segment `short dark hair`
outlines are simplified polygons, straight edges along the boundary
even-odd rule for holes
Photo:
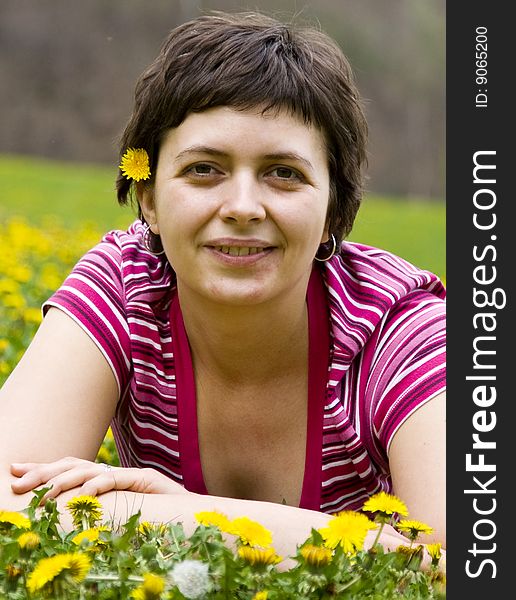
[[[152,178],[155,174],[160,144],[167,130],[179,126],[189,114],[218,106],[226,106],[242,110],[260,107],[263,111],[286,110],[301,117],[305,123],[319,127],[326,138],[330,179],[328,218],[329,231],[339,240],[349,234],[361,201],[363,186],[363,168],[366,162],[367,124],[350,64],[335,41],[316,27],[282,23],[271,17],[255,12],[233,13],[216,12],[189,21],[173,29],[165,40],[157,57],[142,74],[136,83],[134,108],[120,141],[120,156],[129,148],[145,148],[149,155]],[[119,173],[116,184],[119,203],[126,204],[132,197],[132,182]]]

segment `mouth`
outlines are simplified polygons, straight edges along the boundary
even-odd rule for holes
[[[276,247],[263,240],[255,239],[240,240],[236,239],[227,239],[222,239],[214,240],[206,244],[205,247],[226,262],[229,261],[228,264],[233,264],[233,261],[238,261],[246,264],[250,261],[254,262],[269,254],[273,251]]]
[[[247,246],[227,246],[221,245],[219,246],[210,246],[215,250],[227,255],[234,256],[247,256],[262,253],[268,249],[272,248],[271,246],[267,247]]]

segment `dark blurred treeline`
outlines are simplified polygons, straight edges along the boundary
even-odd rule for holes
[[[258,9],[286,20],[316,23],[339,42],[354,67],[357,80],[364,97],[370,126],[369,191],[402,195],[417,195],[439,199],[444,198],[445,56],[445,0],[315,0],[303,2],[296,0],[257,0],[247,5],[245,1],[219,0],[0,0],[0,107],[1,121],[0,152],[32,154],[61,159],[113,163],[117,161],[117,139],[131,110],[135,79],[154,57],[169,30],[185,20],[211,10],[235,10]]]

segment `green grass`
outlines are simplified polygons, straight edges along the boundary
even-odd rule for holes
[[[0,155],[0,175],[2,182],[0,205],[0,221],[15,215],[24,217],[31,223],[37,225],[48,215],[54,216],[70,227],[85,221],[92,222],[102,231],[114,228],[125,228],[134,218],[134,210],[128,207],[122,208],[117,204],[114,185],[117,169],[101,166],[50,161],[38,158]],[[392,251],[420,267],[431,270],[441,276],[445,276],[445,207],[443,202],[433,202],[420,199],[407,200],[369,195],[365,199],[349,239]]]

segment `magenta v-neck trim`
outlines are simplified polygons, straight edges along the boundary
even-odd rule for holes
[[[307,292],[307,300],[309,335],[308,405],[307,416],[307,434],[304,477],[299,507],[320,511],[321,499],[321,479],[323,412],[326,392],[329,354],[329,329],[328,310],[323,282],[319,269],[315,265],[310,276]],[[170,317],[175,364],[179,448],[182,474],[185,488],[199,494],[208,494],[203,475],[199,448],[195,381],[190,349],[178,298],[177,292],[171,302]]]

